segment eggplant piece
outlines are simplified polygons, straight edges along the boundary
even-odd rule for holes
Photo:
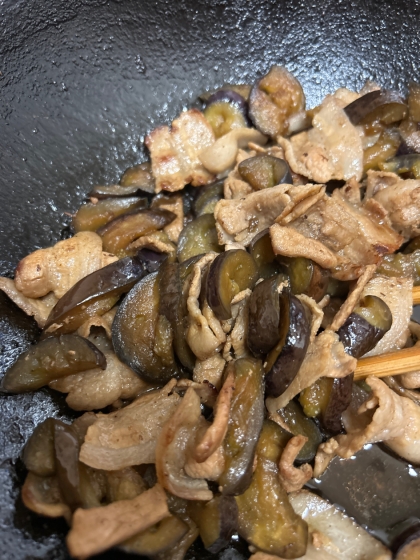
[[[150,193],[142,190],[138,187],[134,185],[130,186],[123,186],[119,184],[113,184],[111,185],[97,185],[88,193],[88,197],[95,198],[99,200],[110,199],[114,198],[141,197],[145,202],[146,208],[151,197]]]
[[[269,230],[265,229],[255,236],[248,248],[251,255],[254,259],[257,265],[259,278],[267,279],[284,271],[284,267],[280,264],[275,255],[272,246]],[[283,277],[286,281],[286,276]]]
[[[420,520],[412,517],[398,524],[392,530],[391,534],[395,534],[398,530],[399,534],[392,539],[391,548],[396,560],[418,560],[420,557]]]
[[[194,213],[197,217],[206,214],[213,214],[215,206],[220,199],[223,198],[224,186],[224,180],[220,180],[210,185],[202,187],[198,196],[193,204]]]
[[[206,104],[206,107],[203,113],[205,117],[210,124],[214,132],[216,139],[226,134],[235,128],[242,128],[247,127],[249,122],[247,116],[247,103],[241,95],[232,90],[220,90],[209,97]]]
[[[368,295],[363,298],[337,333],[347,353],[358,359],[373,348],[391,327],[392,323],[392,314],[386,303],[378,297]],[[334,435],[339,433],[342,429],[341,416],[351,403],[353,382],[354,373],[345,377],[324,382],[323,406],[321,406],[321,421],[326,430]]]
[[[309,312],[304,304],[299,301],[294,295],[290,294],[288,290],[283,289],[282,293],[279,295],[280,301],[280,308],[279,341],[267,357],[265,365],[266,376],[265,380],[266,394],[272,397],[277,397],[283,393],[294,379],[303,361],[309,344],[310,334],[310,321],[308,316]]]
[[[397,253],[384,256],[382,261],[377,270],[377,273],[385,276],[405,278],[412,278],[415,287],[420,284],[420,248],[416,248],[420,245],[418,242],[418,238],[416,238],[409,243],[402,253]]]
[[[100,506],[102,494],[100,481],[102,478],[102,473],[97,473],[79,461],[79,455],[81,443],[78,432],[73,425],[69,425],[58,420],[54,420],[54,442],[56,473],[61,493],[66,504],[73,510],[79,507],[87,508]]]
[[[76,233],[82,231],[96,231],[101,227],[105,225],[112,220],[122,215],[135,210],[147,208],[147,198],[130,197],[128,198],[112,198],[101,200],[95,203],[90,202],[81,206],[72,220],[72,223]]]
[[[271,351],[274,346],[279,342],[280,305],[278,289],[283,279],[281,276],[275,276],[257,284],[252,293],[249,300],[249,309],[247,339],[247,345],[250,351],[257,357],[261,357]]]
[[[83,501],[80,495],[79,453],[80,449],[78,439],[72,427],[58,420],[54,420],[54,444],[57,476],[61,492],[65,501],[73,510],[83,505]]]
[[[254,190],[260,190],[273,187],[280,184],[293,184],[291,173],[288,163],[284,160],[267,154],[263,154],[248,158],[239,163],[238,167],[238,171],[243,180],[249,183]]]
[[[186,331],[188,327],[188,315],[186,298],[182,292],[182,289],[179,264],[166,261],[162,266],[159,273],[159,313],[167,318],[171,325],[174,335],[173,345],[175,353],[182,365],[188,372],[192,372],[195,364],[195,357],[188,345],[186,338]]]
[[[220,92],[234,92],[238,94],[246,101],[248,100],[252,86],[248,84],[224,84],[223,86],[215,90],[211,91],[203,92],[199,97],[203,102],[207,102],[210,97]]]
[[[59,326],[54,332],[62,334],[75,331],[88,319],[96,314],[103,314],[112,308],[123,293],[127,292],[148,272],[145,264],[148,253],[142,253],[142,257],[128,257],[114,262],[98,270],[83,278],[72,287],[57,303],[51,311],[44,328],[46,330],[53,325]]]
[[[154,384],[163,385],[172,378],[180,375],[173,351],[173,332],[169,321],[165,316],[159,314],[159,282],[158,273],[156,272],[147,276],[134,286],[122,303],[114,319],[112,327],[112,342],[118,358],[129,366],[142,378],[146,381]]]
[[[347,409],[351,402],[352,397],[354,373],[342,378],[321,378],[310,387],[306,389],[300,394],[299,401],[303,408],[305,414],[309,417],[319,417],[324,428],[331,435],[336,435],[342,431],[342,413]]]
[[[218,481],[223,495],[237,495],[243,493],[249,485],[251,480],[255,451],[263,424],[265,407],[264,402],[263,371],[261,361],[249,358],[242,358],[228,364],[227,368],[233,368],[235,376],[235,389],[231,404],[231,410],[227,432],[223,443],[225,460],[225,469]]]
[[[150,557],[163,553],[171,549],[185,536],[189,529],[188,525],[177,516],[172,515],[166,518],[147,530],[123,542],[120,546],[124,551]]]
[[[321,267],[316,263],[309,259],[302,257],[296,257],[292,258],[282,257],[281,262],[285,264],[290,281],[291,292],[295,295],[304,294],[309,296],[318,302],[326,295],[329,284],[329,272]]]
[[[219,320],[228,320],[231,316],[231,302],[235,295],[244,290],[249,288],[253,288],[258,278],[258,273],[257,266],[251,255],[244,250],[240,249],[226,251],[218,256],[212,263],[209,270],[206,285],[206,290],[207,300],[214,313]]]
[[[363,168],[365,173],[370,169],[379,169],[386,165],[386,161],[396,156],[401,142],[401,138],[399,132],[394,129],[386,129],[381,135],[376,143],[372,146],[364,150],[364,161]]]
[[[301,450],[296,460],[299,463],[311,463],[314,459],[319,445],[322,441],[322,435],[316,423],[308,417],[306,417],[298,403],[292,400],[284,408],[279,410],[278,412],[287,427],[294,436],[298,435],[302,435],[308,438],[308,440]]]
[[[416,123],[420,123],[420,85],[415,82],[411,82],[409,85],[408,106],[410,119]]]
[[[274,429],[270,423],[265,422],[257,447],[256,468],[249,488],[241,495],[236,497],[239,511],[239,533],[251,545],[268,554],[285,558],[299,558],[305,554],[308,538],[308,527],[305,521],[295,513],[289,501],[287,494],[280,481],[277,463],[272,457],[272,453],[278,446],[273,443],[272,438]]]
[[[414,252],[418,250],[420,250],[420,235],[416,237],[412,238],[408,244],[405,248],[403,252],[405,254],[409,254]]]
[[[325,377],[321,377],[312,385],[302,391],[299,396],[299,402],[303,409],[305,415],[310,418],[318,418],[323,414],[328,404],[334,379]]]
[[[360,300],[359,304],[353,311],[342,326],[337,332],[340,340],[343,344],[346,352],[357,359],[373,349],[376,345],[389,330],[392,325],[392,315],[388,306],[384,301],[377,297],[372,295],[368,295]]]
[[[233,496],[220,495],[205,503],[194,501],[189,503],[187,509],[188,514],[198,527],[200,532],[200,536],[206,549],[213,554],[216,554],[228,546],[232,536],[238,529],[238,507]]]
[[[397,156],[387,160],[379,165],[379,168],[384,171],[391,172],[395,173],[399,175],[404,175],[408,173],[415,179],[420,179],[420,154],[409,154]]]
[[[378,121],[384,125],[389,125],[393,123],[401,121],[407,116],[408,108],[404,101],[403,97],[398,93],[393,91],[380,90],[376,90],[366,94],[345,107],[344,110],[353,125],[365,125]]]
[[[342,413],[347,409],[351,402],[354,374],[352,373],[345,377],[332,379],[332,382],[328,402],[322,415],[321,420],[324,427],[330,434],[335,435],[342,431],[342,420],[341,422]]]
[[[305,109],[305,98],[303,90],[299,82],[285,67],[273,66],[268,73],[255,84],[251,90],[249,102],[249,115],[256,128],[264,134],[274,138],[279,135],[283,135],[287,132],[289,123],[288,121],[289,117]]]
[[[123,187],[135,187],[147,193],[153,194],[155,190],[155,181],[151,170],[151,166],[150,162],[145,162],[140,164],[127,168],[120,180],[120,185]]]
[[[25,446],[23,451],[22,458],[24,464],[28,471],[42,477],[53,476],[55,473],[54,431],[54,418],[48,418],[43,422],[38,424]]]
[[[166,210],[159,210],[143,209],[133,213],[120,216],[97,230],[98,235],[102,236],[103,246],[103,250],[114,254],[121,257],[124,253],[124,250],[131,242],[140,237],[149,233],[162,229],[176,218],[175,214]]]
[[[95,347],[90,341],[77,335],[63,335],[59,337],[50,337],[43,340],[19,356],[16,362],[7,371],[2,381],[2,390],[11,393],[20,393],[37,390],[55,379],[95,368],[106,369],[106,359],[102,352]]]
[[[180,263],[200,254],[211,252],[217,252],[219,253],[223,251],[223,247],[219,245],[218,240],[214,216],[211,214],[203,214],[187,224],[183,229],[178,240],[177,256]]]

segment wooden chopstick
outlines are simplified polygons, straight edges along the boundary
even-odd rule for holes
[[[413,305],[420,305],[420,286],[414,286],[413,289]]]
[[[382,377],[398,375],[411,372],[420,371],[420,346],[417,345],[410,348],[399,350],[395,352],[364,358],[358,360],[354,376],[355,380],[363,379],[371,375],[378,377]]]

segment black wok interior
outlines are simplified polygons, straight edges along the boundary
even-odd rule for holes
[[[359,89],[368,78],[386,87],[403,90],[410,79],[420,80],[418,61],[420,3],[416,0],[331,0],[304,2],[297,0],[180,0],[71,0],[36,1],[32,0],[4,0],[0,5],[0,276],[11,276],[19,259],[35,249],[46,246],[69,234],[69,218],[94,184],[117,182],[124,168],[147,158],[142,143],[145,134],[156,125],[166,123],[194,101],[203,90],[229,82],[251,82],[275,63],[286,65],[302,83],[310,107],[318,103],[324,95],[340,86]],[[48,416],[70,417],[63,398],[44,390],[31,395],[0,396],[0,473],[2,493],[0,504],[0,556],[4,559],[68,559],[64,544],[65,524],[40,518],[26,511],[18,496],[24,473],[18,456],[35,425]],[[340,462],[328,477],[342,493],[343,501],[349,512],[384,538],[383,528],[410,515],[419,515],[417,503],[404,500],[397,489],[394,499],[409,508],[386,510],[374,500],[379,488],[393,486],[403,479],[408,494],[420,495],[420,470],[410,475],[408,466],[378,449],[371,457],[352,461],[351,469],[359,464],[360,478]],[[4,296],[0,296],[0,368],[2,372],[35,337],[38,330]],[[245,557],[225,552],[218,556],[223,559]],[[121,558],[123,554],[110,552],[106,558]],[[194,558],[204,558],[204,552],[197,548]],[[359,480],[363,479],[365,488],[361,494]],[[372,482],[365,482],[368,473]]]

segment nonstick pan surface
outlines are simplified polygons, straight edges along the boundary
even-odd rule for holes
[[[189,106],[203,90],[230,82],[249,82],[266,72],[273,63],[285,64],[302,82],[309,107],[318,103],[325,94],[341,86],[359,89],[368,78],[386,87],[404,90],[407,81],[420,79],[418,60],[420,5],[417,1],[328,0],[324,1],[213,1],[197,0],[167,1],[35,0],[1,0],[0,13],[0,275],[12,276],[18,260],[37,248],[50,245],[69,234],[67,213],[73,213],[93,184],[117,182],[123,169],[146,158],[142,143],[145,134],[156,125],[170,122],[183,108]],[[45,389],[34,394],[0,397],[0,489],[0,558],[5,559],[68,559],[64,544],[65,523],[40,518],[25,510],[18,493],[25,475],[18,454],[36,424],[52,414],[65,419],[72,416],[62,397]],[[355,461],[335,463],[319,488],[382,538],[387,539],[385,528],[411,515],[420,515],[416,499],[420,494],[420,472],[378,449],[363,451]],[[35,338],[38,330],[4,296],[0,296],[0,371],[4,371]],[[226,551],[219,558],[244,558]],[[205,559],[205,553],[198,548],[193,557]],[[113,551],[106,558],[123,558],[121,553]]]

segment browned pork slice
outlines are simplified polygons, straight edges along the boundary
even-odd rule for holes
[[[295,135],[288,139],[279,136],[277,140],[285,151],[285,158],[294,172],[319,183],[324,183],[333,179],[348,180],[353,177],[357,180],[361,179],[363,171],[363,155],[362,136],[359,130],[351,123],[342,107],[343,103],[329,95],[323,102],[320,110],[314,117],[312,122],[313,128]]]
[[[95,422],[88,430],[80,454],[80,460],[91,467],[106,470],[118,470],[130,466],[155,462],[155,453],[157,440],[164,424],[172,415],[182,397],[171,391],[176,384],[176,380],[172,380],[160,390],[147,393],[141,396],[128,406],[110,414],[98,414]]]
[[[104,353],[107,365],[105,370],[98,368],[75,374],[49,382],[50,387],[63,393],[68,393],[66,400],[67,404],[73,409],[86,411],[99,410],[114,403],[119,399],[131,399],[151,388],[151,386],[134,373],[128,366],[121,362],[113,352],[108,351]]]
[[[219,243],[224,244],[234,241],[246,246],[250,244],[255,235],[273,224],[280,219],[287,220],[294,211],[299,215],[305,212],[309,204],[315,203],[320,194],[323,193],[323,186],[310,184],[299,186],[282,184],[268,189],[252,192],[239,199],[226,200],[222,199],[216,205],[214,213],[218,235]]]
[[[368,199],[372,198],[381,204],[386,211],[393,228],[400,233],[407,239],[420,235],[420,180],[409,179],[405,180],[393,173],[373,171],[371,169],[368,174],[366,197]]]
[[[212,145],[216,140],[211,126],[200,111],[193,109],[184,112],[172,122],[172,127],[161,126],[152,131],[146,138],[145,143],[150,151],[152,166],[152,171],[156,184],[155,189],[157,193],[163,190],[172,192],[183,189],[186,184],[190,183],[194,186],[204,185],[214,180],[214,176],[205,169],[198,157],[199,152]]]
[[[376,216],[364,208],[359,208],[349,203],[337,188],[330,197],[325,195],[307,210],[303,215],[288,223],[288,227],[301,234],[299,246],[300,253],[295,254],[305,256],[330,269],[334,277],[341,280],[352,280],[358,278],[363,272],[366,265],[379,263],[382,257],[397,250],[403,242],[404,238],[387,225],[379,221]],[[275,225],[270,230],[274,252],[291,256],[292,246],[297,244],[288,242],[288,235],[296,237],[293,232],[288,233],[286,228]],[[303,238],[309,239],[307,248]],[[321,253],[324,260],[320,262]],[[301,252],[306,249],[305,255]]]
[[[115,256],[102,251],[102,239],[97,233],[82,231],[71,238],[58,242],[52,247],[38,250],[30,254],[20,261],[17,267],[15,275],[15,286],[25,296],[29,298],[38,298],[53,292],[56,297],[60,298],[75,284],[81,279],[95,271],[117,260]]]
[[[409,336],[410,336],[409,325],[413,309],[413,299],[412,292],[413,282],[411,278],[400,278],[380,276],[378,275],[371,279],[364,288],[361,297],[372,295],[379,297],[386,303],[391,311],[392,317],[392,325],[390,329],[369,353],[364,356],[373,356],[395,351],[404,347]]]
[[[52,292],[47,295],[40,298],[30,298],[25,296],[17,289],[14,281],[8,278],[0,277],[0,289],[23,311],[29,316],[33,316],[40,328],[43,328],[53,307],[54,307],[58,300]]]

